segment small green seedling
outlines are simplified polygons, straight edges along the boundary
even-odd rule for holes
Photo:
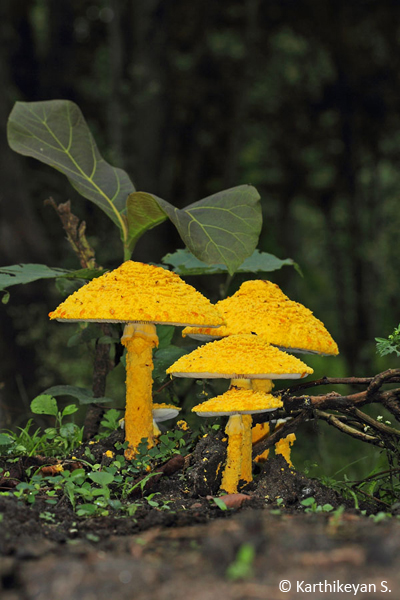
[[[331,512],[335,508],[330,504],[328,503],[321,506],[322,505],[317,505],[315,498],[311,497],[309,497],[301,501],[301,505],[305,507],[305,512],[308,513]]]

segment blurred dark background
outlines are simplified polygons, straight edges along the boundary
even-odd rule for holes
[[[87,232],[100,264],[108,268],[119,266],[122,256],[116,228],[96,206],[76,195],[63,175],[31,159],[23,158],[8,149],[5,124],[15,100],[71,99],[80,106],[105,159],[128,171],[138,190],[153,192],[180,208],[219,190],[248,182],[257,187],[262,199],[264,225],[258,248],[283,258],[291,257],[303,268],[303,279],[290,266],[269,275],[290,297],[307,305],[325,323],[342,350],[339,359],[313,359],[317,375],[371,375],[395,363],[376,356],[374,336],[386,337],[400,321],[399,293],[400,91],[400,1],[290,0],[225,0],[217,3],[194,0],[2,0],[0,7],[0,265],[30,262],[79,269],[55,212],[42,202],[51,195],[58,203],[71,198],[73,212],[87,221]],[[52,282],[11,288],[10,302],[0,307],[0,410],[3,426],[26,420],[30,400],[50,384],[91,385],[91,361],[82,349],[65,347],[71,332],[48,322],[46,314],[62,300]],[[173,227],[168,222],[143,236],[132,258],[156,262],[182,244]],[[218,299],[218,279],[197,282],[214,301]]]

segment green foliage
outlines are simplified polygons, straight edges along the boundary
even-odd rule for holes
[[[34,473],[29,481],[19,483],[13,492],[6,492],[7,496],[13,494],[19,500],[34,504],[38,494],[46,498],[45,502],[51,506],[57,504],[63,497],[67,499],[79,517],[106,516],[112,512],[120,516],[133,516],[143,501],[157,510],[170,510],[170,502],[156,498],[158,493],[145,494],[146,484],[157,474],[156,465],[164,463],[177,454],[186,454],[192,450],[196,436],[187,436],[183,431],[177,430],[161,435],[158,445],[148,450],[146,440],[141,440],[135,460],[127,461],[123,453],[126,444],[116,444],[115,449],[122,452],[114,457],[110,465],[99,465],[90,451],[85,453],[89,460],[78,459],[84,467],[71,470],[61,468],[57,475],[45,476]],[[117,422],[117,411],[108,411],[107,417],[101,425],[109,427]],[[144,499],[131,501],[131,496],[135,490],[140,490]],[[43,519],[51,521],[53,513],[49,512]],[[42,411],[48,405],[43,400]],[[53,411],[53,405],[49,409]]]
[[[103,274],[104,270],[84,269],[80,269],[74,271],[56,268],[50,268],[44,265],[36,264],[18,264],[16,265],[0,267],[0,291],[4,291],[13,285],[30,283],[42,279],[58,279],[81,280],[90,280]],[[10,294],[6,294],[3,298],[3,303],[7,302]]]
[[[157,200],[165,212],[177,228],[182,239],[191,252],[200,260],[210,264],[224,264],[231,275],[256,248],[261,229],[262,222],[261,209],[259,202],[260,196],[254,187],[247,185],[242,185],[218,193],[190,205],[184,209],[180,210],[160,199]]]
[[[389,354],[394,353],[398,356],[400,356],[400,323],[394,330],[392,334],[389,335],[387,339],[383,338],[375,338],[377,350],[381,357]]]
[[[226,577],[232,581],[243,580],[253,577],[254,573],[253,565],[256,554],[254,546],[250,543],[246,542],[239,547],[235,560],[228,566],[226,573]]]
[[[33,421],[31,418],[23,428],[18,428],[17,432],[8,431],[0,434],[0,452],[4,447],[4,453],[7,455],[19,456],[23,455],[32,456],[36,454],[40,454],[46,456],[63,456],[77,448],[82,441],[83,428],[71,422],[65,423],[65,417],[72,415],[78,410],[77,406],[73,404],[67,406],[60,412],[55,398],[47,394],[42,394],[31,401],[31,411],[35,414],[52,416],[55,420],[54,426],[46,428],[43,433],[40,428],[31,433]]]
[[[122,411],[114,409],[108,409],[105,413],[101,421],[101,427],[104,431],[104,433],[100,432],[99,439],[104,438],[108,436],[112,432],[116,430],[120,425],[120,420],[122,416]]]
[[[256,248],[262,225],[262,214],[257,190],[248,184],[225,190],[192,204],[184,209],[179,209],[162,199],[145,192],[137,192],[125,171],[111,166],[101,156],[79,107],[69,100],[51,100],[31,103],[16,102],[8,120],[8,140],[11,148],[21,154],[35,158],[61,171],[80,194],[100,207],[119,229],[124,251],[125,260],[130,257],[138,239],[148,230],[159,224],[169,217],[176,227],[183,241],[193,254],[208,264],[223,263],[231,275]]]
[[[145,192],[133,192],[128,196],[127,201],[128,236],[127,243],[128,247],[133,249],[138,241],[145,231],[153,228],[167,219],[167,215],[160,207],[155,197]]]
[[[228,509],[227,505],[225,503],[222,499],[217,497],[214,497],[210,500],[222,511],[227,511]]]
[[[323,506],[317,504],[317,503],[314,497],[309,497],[301,501],[301,505],[305,507],[305,512],[308,513],[330,512],[335,508],[330,504],[329,503],[322,505]]]
[[[16,103],[9,117],[7,134],[10,147],[21,154],[32,157],[51,166],[65,174],[72,185],[81,195],[98,205],[119,228],[121,232],[121,238],[125,241],[127,237],[127,226],[122,214],[126,209],[126,197],[135,190],[133,184],[125,172],[110,165],[101,156],[84,118],[78,106],[69,100],[50,100],[50,101],[26,103],[21,101]]]
[[[80,405],[84,405],[88,404],[93,403],[94,399],[92,390],[90,390],[76,386],[64,385],[60,385],[56,386],[53,386],[45,390],[44,394],[50,394],[55,397],[62,396],[70,396],[78,400]],[[96,397],[96,403],[111,403],[113,402],[112,398],[106,397]]]
[[[209,265],[195,257],[188,249],[180,249],[175,252],[168,254],[162,258],[162,262],[172,266],[174,271],[182,276],[193,275],[193,276],[200,275],[221,274],[229,272],[227,268],[224,264],[215,264]],[[235,272],[238,273],[262,273],[271,272],[279,269],[286,265],[292,266],[301,274],[300,267],[290,258],[282,260],[273,255],[255,250],[252,254],[242,262]]]

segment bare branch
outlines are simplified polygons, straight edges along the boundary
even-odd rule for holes
[[[315,416],[325,421],[329,424],[333,426],[343,432],[361,441],[382,447],[384,447],[384,442],[380,439],[374,436],[361,432],[354,428],[344,423],[338,419],[336,415],[319,410],[315,410]]]

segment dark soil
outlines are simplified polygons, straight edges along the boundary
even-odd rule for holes
[[[218,492],[226,448],[219,435],[201,438],[193,453],[184,460],[178,456],[156,470],[160,473],[150,479],[144,495],[156,492],[159,506],[169,503],[163,509],[151,507],[143,498],[134,517],[118,516],[79,518],[65,499],[50,509],[44,498],[37,496],[34,505],[25,505],[12,495],[0,497],[0,597],[4,600],[130,600],[187,600],[203,600],[221,597],[234,599],[335,598],[341,592],[364,598],[381,598],[386,585],[392,598],[400,598],[400,522],[394,517],[378,523],[354,510],[351,504],[332,490],[288,467],[282,456],[271,459],[255,474],[254,481],[238,494],[224,500],[231,508],[222,511],[213,499]],[[49,465],[56,460],[34,457],[22,458],[15,463],[0,462],[10,473],[0,481],[1,491],[12,490],[18,481],[24,481],[27,466]],[[346,506],[344,512],[305,514],[301,501],[312,496],[318,505]],[[112,447],[121,434],[117,433],[103,442],[90,446],[98,462],[107,460],[103,453]],[[288,594],[278,590],[281,580],[290,580],[293,590]],[[362,585],[354,595],[354,588],[342,589],[345,584]],[[326,581],[331,587],[309,587]],[[49,510],[55,515],[50,520],[42,515]],[[372,512],[373,505],[360,507]]]

